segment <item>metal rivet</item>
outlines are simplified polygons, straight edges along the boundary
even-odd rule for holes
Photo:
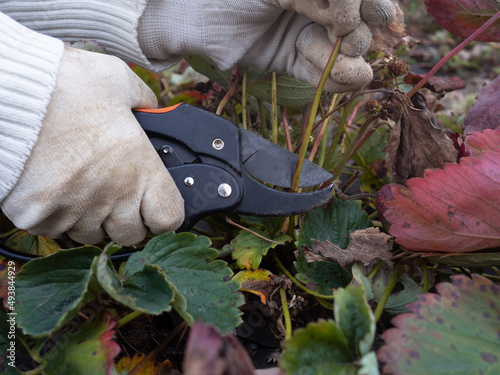
[[[163,146],[161,149],[161,152],[166,155],[170,153],[172,151],[171,147],[166,145],[167,146]]]
[[[195,181],[193,177],[186,177],[184,180],[184,184],[189,187],[194,185]]]
[[[213,148],[218,151],[223,149],[224,147],[224,141],[222,139],[218,138],[214,140],[212,144]]]
[[[226,183],[222,183],[224,184],[219,185],[218,189],[218,193],[220,197],[225,198],[229,197],[232,193],[232,189],[230,185]]]

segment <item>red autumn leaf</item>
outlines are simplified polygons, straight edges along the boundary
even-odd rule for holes
[[[425,83],[423,87],[428,89],[436,93],[448,92],[461,89],[466,86],[466,82],[458,78],[454,77],[439,77],[433,76]],[[410,84],[414,86],[420,82],[424,77],[424,75],[408,73],[404,78],[404,82]]]
[[[423,178],[414,178],[406,180],[407,186],[399,185],[387,185],[380,191],[378,200],[379,212],[390,225],[389,232],[396,237],[396,242],[410,250],[425,252],[467,252],[500,246],[500,153],[485,150],[480,157],[466,157],[461,159],[460,164],[447,164],[444,169],[426,170]]]
[[[426,0],[425,3],[429,14],[436,19],[437,23],[454,35],[461,37],[465,39],[478,29],[493,16],[500,11],[500,3],[493,0]],[[500,22],[498,21],[493,24],[484,32],[478,36],[475,40],[487,42],[495,42],[500,41]]]
[[[476,132],[467,137],[465,145],[468,152],[470,150],[471,155],[476,157],[480,155],[485,151],[495,151],[500,153],[500,128],[494,129],[496,130],[488,129],[481,132]]]
[[[500,107],[497,105],[500,100],[500,76],[482,88],[478,93],[476,102],[470,107],[464,120],[464,130],[465,134],[470,134],[487,129],[494,129],[498,127],[500,123]]]
[[[196,375],[200,374],[213,375],[255,375],[254,367],[247,351],[234,335],[221,336],[219,332],[212,326],[197,322],[191,329],[187,343],[183,363],[184,375]]]

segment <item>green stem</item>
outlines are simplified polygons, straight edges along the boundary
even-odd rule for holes
[[[498,282],[500,281],[500,277],[499,276],[495,276],[487,274],[482,273],[484,274],[481,275],[493,281]]]
[[[367,277],[367,278],[372,279],[378,271],[379,270],[381,265],[382,265],[382,261],[380,258],[377,263],[373,269]]]
[[[313,161],[317,150],[320,149],[320,153],[318,165],[321,166],[324,161],[325,153],[326,151],[327,137],[324,135],[328,133],[328,129],[332,118],[330,115],[323,123],[318,135],[310,152],[309,161]],[[336,99],[338,94],[335,94],[332,98],[330,102],[328,110],[332,110],[335,106]]]
[[[353,140],[350,144],[348,148],[343,154],[341,159],[337,166],[335,167],[333,175],[334,175],[334,180],[338,179],[342,170],[344,166],[351,157],[354,152],[360,147],[365,140],[364,138],[365,134],[370,127],[372,122],[378,118],[378,116],[373,116],[368,118],[358,131],[355,136]]]
[[[328,61],[327,65],[324,70],[319,84],[316,90],[306,130],[304,134],[299,152],[291,189],[294,192],[298,191],[301,172],[307,150],[308,142],[310,138],[312,130],[315,120],[324,86],[329,76],[330,72],[339,53],[342,37],[338,37]]]
[[[500,275],[500,271],[497,267],[493,266],[491,266],[492,269],[499,275]]]
[[[424,281],[423,285],[422,294],[424,294],[428,292],[429,288],[429,270],[427,266],[425,264],[423,267],[424,277]]]
[[[13,229],[5,233],[0,234],[0,238],[7,238],[15,233],[19,231],[18,227]]]
[[[242,92],[242,127],[247,130],[247,82],[248,68],[244,66],[243,71]]]
[[[442,59],[425,75],[421,81],[410,90],[407,94],[408,97],[410,97],[416,93],[419,89],[423,87],[434,74],[445,64],[454,56],[461,50],[465,47],[484,31],[500,17],[500,12],[498,12],[473,33],[466,39],[451,51]]]
[[[260,135],[265,138],[267,138],[267,126],[266,117],[265,106],[263,100],[259,99],[257,101],[258,105],[258,109],[260,121]]]
[[[283,312],[285,324],[285,338],[287,339],[291,337],[292,333],[292,327],[289,309],[288,308],[288,303],[286,295],[286,291],[282,288],[280,288],[280,293]]]
[[[142,315],[145,312],[139,311],[132,311],[132,312],[128,314],[122,318],[117,322],[117,327],[115,328],[119,329],[120,328],[131,321]]]
[[[344,132],[346,122],[347,118],[347,114],[351,111],[349,111],[352,101],[349,105],[343,108],[338,108],[341,112],[341,117],[335,134],[331,144],[330,149],[326,157],[323,165],[328,167],[332,159],[336,149],[339,144],[341,136]],[[332,112],[333,111],[328,111],[327,115]]]
[[[315,292],[311,290],[306,287],[301,283],[293,276],[291,274],[284,266],[275,254],[273,254],[273,257],[281,271],[296,285],[300,288],[307,293],[319,298],[326,299],[334,299],[334,295],[325,295]]]
[[[324,298],[315,297],[315,298],[319,304],[325,308],[333,311],[334,307],[333,303],[331,303],[323,299]]]
[[[378,218],[379,214],[377,210],[375,211],[368,216],[368,219],[371,220]]]
[[[387,301],[391,294],[395,286],[399,280],[404,271],[404,266],[398,265],[394,271],[394,272],[385,288],[374,312],[375,322],[377,322],[381,316],[387,302]]]
[[[276,144],[278,143],[278,117],[277,94],[277,88],[276,73],[272,72],[271,76],[272,90],[272,142]]]

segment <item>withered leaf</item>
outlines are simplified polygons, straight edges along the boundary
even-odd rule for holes
[[[433,76],[425,83],[423,87],[428,89],[433,92],[436,93],[448,92],[465,88],[466,82],[456,77],[439,77]],[[404,82],[410,84],[414,86],[420,82],[424,77],[424,75],[416,74],[412,74],[410,71],[404,78]]]
[[[319,241],[315,239],[312,240],[313,248],[313,254],[310,253],[306,255],[306,259],[313,261],[321,260],[326,261],[332,261],[338,263],[343,267],[356,261],[360,261],[364,263],[368,263],[376,259],[390,259],[393,241],[391,236],[380,232],[380,230],[374,227],[361,230],[357,230],[350,234],[351,241],[345,250],[335,245],[328,241]]]
[[[404,20],[404,14],[396,0],[391,0],[396,9],[396,17],[392,24],[385,28],[380,28],[370,27],[372,34],[372,42],[368,53],[379,51],[385,51],[392,48],[396,48],[405,43],[404,37],[407,35],[406,30],[406,26]]]
[[[425,170],[435,168],[442,169],[447,163],[456,162],[457,158],[457,151],[454,146],[452,140],[440,129],[436,128],[432,125],[430,115],[424,110],[420,110],[413,107],[410,101],[403,93],[395,92],[400,104],[398,109],[400,112],[400,117],[391,133],[389,142],[383,151],[387,152],[386,159],[393,175],[393,182],[403,184],[408,178],[415,177],[422,177]]]

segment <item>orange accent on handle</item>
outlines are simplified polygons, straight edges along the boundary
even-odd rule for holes
[[[174,110],[183,103],[178,103],[178,104],[171,106],[163,108],[153,109],[147,109],[139,108],[133,109],[133,111],[149,113],[158,113],[156,114],[166,113],[170,112]]]

